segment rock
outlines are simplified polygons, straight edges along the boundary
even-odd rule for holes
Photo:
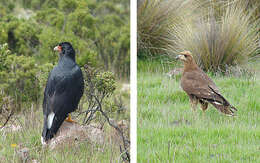
[[[22,162],[27,162],[29,159],[29,149],[25,147],[26,148],[19,149],[17,152],[17,154],[19,158],[21,161]]]
[[[91,142],[99,144],[103,144],[104,142],[104,132],[100,129],[96,127],[89,125],[81,125],[77,123],[73,123],[65,121],[64,121],[62,125],[54,138],[50,140],[47,144],[50,148],[50,149],[54,149],[56,146],[64,144],[70,144],[75,142],[76,141],[83,141],[87,140]]]
[[[122,86],[121,90],[119,91],[124,92],[130,92],[130,84],[124,83]]]
[[[170,78],[176,76],[176,75],[180,75],[182,73],[183,69],[184,68],[175,68],[173,69],[167,73],[165,74],[170,77]]]
[[[122,120],[117,122],[114,120],[113,120],[122,132],[123,132],[125,139],[129,139],[129,122],[125,120]],[[124,145],[122,143],[122,138],[120,134],[117,130],[113,128],[111,135],[111,139],[115,142],[120,145]],[[127,146],[130,146],[130,144],[127,144]]]
[[[88,139],[93,142],[99,144],[103,144],[104,142],[104,134],[103,130],[100,129],[96,127],[94,127],[90,125],[88,126],[84,126],[85,129],[88,134],[87,135]]]

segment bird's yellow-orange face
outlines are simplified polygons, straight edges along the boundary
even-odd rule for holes
[[[55,47],[54,50],[55,51],[61,52],[62,50],[62,46],[59,45]]]
[[[180,53],[181,54],[176,57],[176,58],[181,60],[185,62],[190,62],[194,59],[193,58],[190,51],[184,51]]]

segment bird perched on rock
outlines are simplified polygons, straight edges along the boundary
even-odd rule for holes
[[[59,59],[58,63],[49,74],[48,79],[44,93],[43,107],[44,121],[44,125],[42,133],[42,137],[41,139],[43,144],[47,144],[48,140],[52,139],[59,129],[65,119],[70,122],[73,122],[70,117],[69,113],[70,113],[76,110],[79,102],[83,94],[84,86],[84,82],[82,72],[80,68],[76,63],[75,58],[75,52],[72,46],[69,42],[62,42],[55,47],[54,50],[59,52]]]
[[[186,92],[189,97],[193,110],[196,109],[197,104],[199,103],[201,104],[201,108],[204,112],[208,107],[208,103],[210,103],[221,112],[227,115],[234,116],[234,112],[238,110],[233,106],[220,94],[219,90],[215,84],[208,76],[205,72],[203,72],[195,62],[192,55],[190,51],[183,51],[185,52],[181,52],[181,54],[177,56],[177,59],[181,59],[184,63],[184,67],[181,79],[181,85],[182,89]]]

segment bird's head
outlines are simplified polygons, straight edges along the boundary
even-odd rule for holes
[[[192,62],[193,61],[193,57],[190,51],[184,51],[180,53],[181,54],[177,56],[176,59],[178,59],[184,61],[186,63]]]
[[[177,56],[176,59],[182,60],[184,63],[184,70],[188,70],[197,69],[198,67],[194,60],[192,55],[190,51],[184,51],[180,53],[181,54]]]
[[[54,49],[54,51],[58,51],[61,57],[65,56],[69,57],[75,61],[75,51],[72,46],[69,42],[61,42],[63,43],[59,43]]]

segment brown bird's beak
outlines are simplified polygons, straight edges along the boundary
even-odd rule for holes
[[[61,52],[62,51],[62,47],[60,46],[56,46],[54,49],[54,51],[58,51]]]
[[[176,59],[179,59],[183,61],[184,61],[188,60],[186,59],[187,55],[191,56],[192,58],[191,53],[190,51],[184,51],[179,53],[181,54],[177,56]]]
[[[186,58],[183,56],[185,55],[178,55],[178,57],[177,55],[175,59],[177,60],[181,59],[179,60],[184,60],[185,62]]]

